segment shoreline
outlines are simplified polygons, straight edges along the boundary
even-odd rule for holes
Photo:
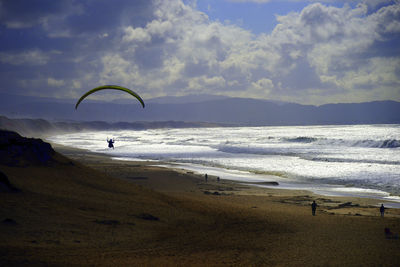
[[[264,196],[286,198],[282,202],[303,206],[311,204],[312,198],[321,200],[320,206],[321,211],[330,214],[340,214],[357,215],[380,216],[378,211],[379,207],[382,203],[389,209],[395,211],[391,216],[400,218],[400,203],[367,196],[339,195],[325,195],[314,192],[306,188],[302,189],[294,188],[280,188],[276,185],[270,186],[265,186],[238,180],[222,179],[218,183],[216,180],[218,175],[208,174],[209,178],[208,187],[202,188],[204,194],[226,194]],[[130,159],[120,159],[104,153],[93,152],[89,150],[70,147],[52,143],[52,146],[60,153],[73,159],[85,162],[88,166],[98,168],[99,163],[103,162],[107,164],[130,165],[140,168],[148,167],[155,171],[172,171],[179,175],[187,175],[195,178],[197,183],[204,182],[204,173],[188,168],[182,167],[182,164],[172,164],[167,162],[148,160],[141,160],[137,161]],[[160,192],[169,192],[169,191],[152,185],[140,179],[133,179],[133,182]],[[222,183],[226,187],[233,190],[221,189]],[[272,184],[277,181],[271,180]]]
[[[299,190],[308,190],[324,196],[365,197],[378,199],[383,203],[388,203],[392,207],[400,208],[400,189],[397,182],[399,165],[380,164],[390,157],[397,162],[398,156],[396,150],[370,149],[369,144],[370,139],[380,142],[378,137],[373,136],[369,139],[370,135],[354,138],[334,139],[341,137],[334,133],[329,134],[325,131],[314,133],[309,128],[305,134],[295,129],[290,129],[289,133],[269,127],[257,129],[247,129],[251,142],[235,143],[225,142],[224,135],[229,136],[229,140],[236,140],[238,132],[234,129],[218,134],[209,136],[201,142],[199,135],[210,133],[196,130],[184,132],[187,140],[172,130],[171,137],[164,136],[169,131],[138,133],[115,133],[123,142],[111,151],[107,150],[102,141],[109,133],[104,132],[87,136],[77,136],[53,138],[54,142],[72,146],[92,149],[99,152],[108,154],[112,157],[133,157],[164,160],[157,163],[169,167],[181,167],[201,173],[207,173],[218,176],[223,179],[243,181],[244,182],[261,180],[279,182],[279,188]],[[255,133],[262,131],[272,131],[269,141],[261,142]],[[131,142],[138,138],[143,141],[137,143]],[[334,131],[345,131],[346,129],[334,128]],[[86,143],[79,143],[83,137]],[[339,142],[338,146],[330,146]],[[127,159],[135,161],[135,158]]]
[[[346,187],[345,185],[333,184],[318,184],[304,183],[287,180],[281,178],[273,175],[265,175],[258,177],[254,174],[247,174],[244,172],[235,176],[229,175],[229,170],[211,167],[209,167],[193,164],[169,163],[162,162],[158,164],[156,160],[154,165],[169,168],[182,168],[189,171],[193,171],[201,175],[208,173],[216,177],[222,177],[221,179],[242,184],[246,184],[250,186],[263,187],[271,189],[283,190],[306,191],[324,197],[364,198],[372,199],[377,201],[377,206],[383,204],[391,208],[400,209],[400,196],[392,195],[388,192],[376,189],[371,189],[351,187]],[[118,161],[119,157],[111,157]],[[228,176],[228,178],[224,178],[224,176]],[[235,171],[238,173],[242,171]]]
[[[345,202],[362,203],[359,205],[374,207],[378,207],[382,204],[388,208],[400,210],[400,200],[386,199],[383,193],[387,193],[390,199],[390,193],[378,190],[380,195],[375,196],[371,193],[366,193],[366,188],[362,195],[356,195],[344,192],[335,194],[332,194],[332,191],[326,191],[326,194],[320,193],[324,191],[324,187],[320,186],[313,190],[313,189],[306,186],[312,186],[312,184],[305,184],[297,183],[297,184],[284,181],[282,182],[283,179],[276,179],[276,177],[272,175],[268,176],[268,181],[264,181],[258,182],[250,178],[251,182],[245,180],[243,175],[239,175],[242,179],[236,179],[230,174],[231,179],[227,178],[222,178],[220,179],[232,183],[236,183],[239,185],[246,185],[250,187],[254,187],[260,189],[264,188],[269,191],[272,190],[281,190],[291,192],[296,196],[300,192],[317,196],[322,199],[339,199],[344,198]],[[65,154],[75,155],[78,150],[83,154],[87,155],[91,154],[101,156],[107,158],[111,161],[129,163],[136,165],[150,165],[156,167],[167,168],[179,172],[183,170],[189,174],[193,172],[195,174],[202,180],[205,173],[216,179],[217,176],[222,177],[228,170],[210,167],[201,166],[197,167],[193,164],[172,163],[155,160],[140,160],[116,157],[105,153],[95,152],[89,150],[66,146],[54,143],[51,143],[53,147],[57,147]],[[261,183],[279,183],[279,185],[267,186]],[[341,188],[346,189],[346,187],[342,185],[336,185]],[[331,185],[322,185],[326,188]],[[253,177],[250,173],[247,177]],[[257,191],[256,189],[251,192]],[[393,196],[396,198],[399,196]]]

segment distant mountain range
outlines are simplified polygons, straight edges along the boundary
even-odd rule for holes
[[[50,135],[54,135],[62,133],[68,133],[86,131],[95,131],[108,130],[112,131],[119,130],[141,130],[148,129],[171,128],[189,128],[212,127],[222,127],[227,125],[223,124],[196,122],[165,121],[139,122],[117,122],[113,123],[101,121],[81,122],[52,122],[42,119],[33,119],[27,118],[21,119],[11,119],[4,116],[0,116],[0,131],[3,130],[15,131],[24,136],[37,137],[44,138]]]
[[[192,95],[181,97],[164,97],[145,100],[146,106],[144,110],[135,99],[115,100],[111,102],[94,101],[87,99],[75,110],[75,100],[64,100],[49,98],[18,96],[7,94],[0,94],[0,114],[12,118],[39,118],[51,121],[69,121],[80,122],[85,121],[126,122],[173,121],[219,123],[234,125],[256,126],[263,125],[310,125],[343,124],[387,124],[400,123],[400,102],[392,101],[378,101],[362,103],[336,104],[329,104],[318,106],[244,98],[232,98],[223,96],[203,95]]]

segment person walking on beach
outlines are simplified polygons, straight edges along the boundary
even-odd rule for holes
[[[384,216],[385,208],[383,204],[381,204],[380,211],[382,219]]]
[[[208,176],[206,172],[205,177],[205,182],[209,181],[208,180]]]
[[[317,205],[315,201],[315,199],[311,205],[312,211],[312,215],[315,216],[315,212],[316,212]]]

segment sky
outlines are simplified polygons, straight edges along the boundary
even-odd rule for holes
[[[179,96],[195,94],[208,94],[284,101],[315,105],[383,100],[400,100],[400,1],[384,0],[380,1],[364,0],[357,1],[235,0],[63,0],[0,0],[0,93],[68,99],[78,98],[89,89],[105,84],[116,84],[131,88],[145,99],[163,96]],[[102,99],[110,97],[107,92],[92,97]],[[112,95],[118,99],[123,95]]]

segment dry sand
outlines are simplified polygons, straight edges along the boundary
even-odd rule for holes
[[[209,177],[207,184],[203,176],[177,169],[171,169],[153,166],[147,162],[114,161],[103,155],[57,146],[56,150],[68,157],[57,155],[57,162],[49,166],[9,167],[0,165],[0,169],[7,175],[11,183],[21,190],[20,192],[0,192],[0,266],[29,265],[70,265],[141,266],[363,266],[400,266],[400,239],[385,239],[384,229],[389,228],[394,233],[400,233],[400,210],[388,208],[384,219],[380,216],[376,200],[367,199],[322,197],[309,192],[259,188],[223,180],[218,183],[214,177]],[[313,199],[318,202],[317,216],[312,216],[310,205]]]

